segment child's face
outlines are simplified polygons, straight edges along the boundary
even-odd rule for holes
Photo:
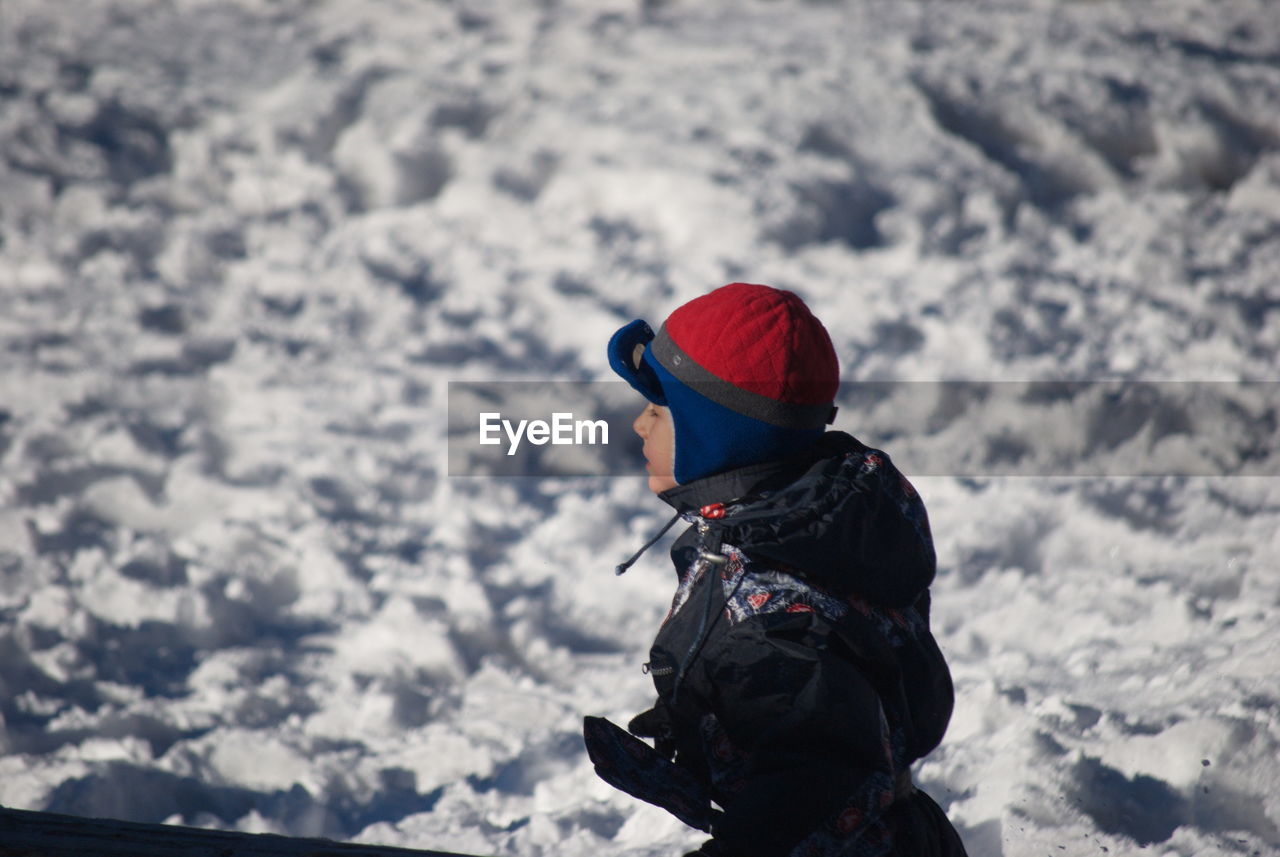
[[[649,403],[633,423],[633,429],[644,441],[642,450],[646,460],[646,470],[649,474],[648,488],[656,494],[677,486],[674,476],[674,428],[668,408]]]

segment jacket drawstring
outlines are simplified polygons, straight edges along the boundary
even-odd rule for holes
[[[677,704],[682,683],[688,669],[697,657],[710,632],[711,618],[715,601],[714,595],[719,586],[719,581],[713,578],[706,581],[707,593],[704,603],[704,608],[694,640],[679,666],[674,680],[672,692],[672,707]],[[728,557],[719,552],[722,542],[722,534],[718,531],[711,531],[704,520],[698,520],[700,540],[697,562],[704,565],[703,575],[719,575],[718,569],[728,561]],[[734,595],[742,582],[740,578],[734,590]]]
[[[681,513],[677,512],[661,529],[661,530],[648,541],[634,554],[628,559],[615,567],[615,575],[619,576],[623,574],[651,547],[681,518]]]

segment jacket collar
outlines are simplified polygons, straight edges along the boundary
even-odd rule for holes
[[[787,458],[745,466],[715,474],[661,492],[658,497],[680,513],[696,512],[709,504],[728,503],[784,487],[799,478],[817,462],[835,455],[862,448],[862,444],[847,433],[839,431],[828,431],[813,444],[802,451]]]

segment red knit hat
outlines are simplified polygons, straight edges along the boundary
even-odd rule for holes
[[[672,313],[655,337],[644,321],[633,322],[617,332],[610,344],[610,359],[614,369],[651,401],[671,407],[676,433],[675,478],[682,483],[718,471],[787,455],[816,440],[834,416],[834,401],[839,381],[838,361],[827,331],[796,294],[762,285],[732,283],[685,304]]]
[[[707,386],[708,397],[743,415],[791,428],[820,428],[829,422],[839,380],[838,360],[826,329],[797,294],[764,285],[732,283],[682,305],[670,315],[651,344],[658,362],[684,383],[729,382]]]

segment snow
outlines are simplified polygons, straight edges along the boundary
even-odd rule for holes
[[[850,389],[837,425],[889,450],[927,500],[940,555],[933,624],[956,677],[958,704],[945,744],[917,766],[916,779],[949,811],[974,855],[1280,855],[1280,514],[1274,386],[1190,382],[1274,382],[1280,343],[1280,21],[1265,0],[1147,4],[983,0],[961,3],[305,0],[4,0],[0,23],[0,805],[501,855],[669,855],[699,838],[595,779],[578,738],[583,713],[624,720],[647,705],[652,689],[639,668],[672,589],[661,548],[618,579],[611,572],[666,519],[639,476],[508,478],[449,475],[449,381],[610,381],[603,343],[635,316],[657,322],[682,302],[733,279],[797,289],[831,330]],[[1114,410],[1105,397],[981,408],[938,381],[1178,382],[1155,390],[1162,408]],[[880,402],[855,395],[871,381],[930,382]]]

